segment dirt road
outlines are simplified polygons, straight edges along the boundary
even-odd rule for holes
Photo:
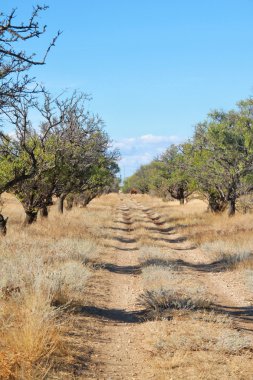
[[[101,255],[103,261],[96,265],[98,269],[90,285],[90,297],[92,305],[83,308],[83,312],[89,315],[89,325],[92,325],[95,332],[91,343],[92,349],[91,362],[85,375],[85,379],[153,379],[154,375],[147,361],[149,357],[145,350],[146,331],[141,318],[141,310],[137,304],[137,299],[141,291],[140,276],[140,268],[138,260],[138,244],[135,237],[135,221],[132,215],[132,207],[123,202],[116,210],[113,224],[109,229],[105,252]],[[143,217],[140,209],[139,218]]]
[[[143,322],[142,311],[137,302],[139,296],[142,292],[141,269],[139,262],[139,251],[141,243],[138,239],[137,229],[140,223],[144,224],[155,242],[160,241],[169,249],[173,248],[177,255],[175,259],[188,264],[187,271],[194,272],[196,282],[200,284],[207,281],[210,290],[214,293],[222,305],[235,313],[236,318],[240,317],[238,305],[241,301],[233,286],[227,287],[218,275],[207,270],[200,270],[199,263],[206,265],[199,253],[192,248],[191,243],[175,232],[171,228],[158,214],[153,212],[145,205],[132,198],[124,197],[118,204],[112,217],[113,222],[102,228],[106,231],[104,252],[101,256],[101,262],[96,263],[94,274],[89,285],[86,305],[82,309],[82,327],[87,328],[86,343],[89,353],[89,358],[85,372],[80,378],[85,379],[113,380],[118,379],[134,379],[138,380],[149,379],[168,379],[177,377],[167,377],[156,372],[155,368],[152,362],[152,353],[148,344],[150,331],[146,324],[153,322]],[[245,319],[239,318],[242,329],[247,321],[247,327],[250,332],[253,326],[250,306],[244,304]]]

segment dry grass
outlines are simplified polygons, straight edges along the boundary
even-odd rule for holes
[[[141,264],[144,268],[150,266],[150,265],[155,266],[161,266],[168,267],[171,269],[175,270],[179,270],[180,269],[176,263],[172,260],[174,252],[172,249],[164,251],[163,251],[158,247],[154,245],[141,245],[139,251],[139,260]]]
[[[187,311],[200,310],[202,309],[207,310],[212,308],[211,302],[203,297],[201,298],[195,296],[191,298],[186,295],[185,292],[180,294],[180,293],[173,291],[169,291],[162,288],[158,290],[148,290],[141,294],[138,300],[140,306],[144,307],[145,313],[145,317],[152,320],[165,319],[171,319],[173,315],[173,311],[176,310]]]
[[[222,260],[231,269],[243,269],[252,268],[253,264],[252,255],[253,251],[252,247],[253,243],[253,214],[244,214],[237,213],[235,217],[229,218],[226,214],[216,215],[206,212],[207,204],[200,200],[192,200],[183,206],[181,206],[176,202],[164,202],[155,198],[149,198],[145,197],[145,203],[154,212],[158,212],[166,220],[168,225],[172,228],[174,232],[187,237],[195,246],[200,247],[205,251],[207,261]]]
[[[142,282],[144,291],[138,299],[139,304],[144,308],[146,319],[155,319],[172,318],[173,310],[188,310],[211,309],[211,304],[205,288],[195,281],[194,274],[188,273],[182,273],[180,268],[177,263],[173,262],[171,258],[172,251],[164,252],[153,246],[144,246],[140,248],[140,262],[142,265]]]
[[[71,355],[67,342],[66,335],[71,329],[71,317],[67,310],[71,305],[84,304],[86,284],[90,274],[88,263],[95,260],[103,249],[98,235],[96,235],[98,214],[101,221],[108,219],[109,211],[104,202],[100,202],[98,207],[92,206],[85,209],[74,209],[59,217],[55,205],[51,208],[48,220],[40,220],[35,224],[27,228],[22,225],[24,214],[22,208],[15,199],[7,194],[2,212],[9,217],[7,237],[0,239],[0,379],[32,380],[50,378],[50,373],[54,372],[58,362],[62,361],[61,356],[66,363]]]
[[[73,328],[72,317],[69,311],[69,306],[82,304],[85,299],[88,280],[92,269],[92,265],[108,246],[115,245],[115,215],[114,211],[121,203],[120,198],[112,194],[93,201],[85,210],[76,208],[59,217],[53,205],[47,221],[42,220],[26,229],[21,225],[24,215],[21,206],[8,195],[2,213],[10,218],[7,237],[0,241],[0,379],[19,380],[75,378],[68,365],[74,362],[75,348],[69,346],[70,339],[78,339],[69,334]],[[152,355],[152,365],[156,366],[159,379],[252,379],[252,342],[246,334],[236,330],[233,320],[225,314],[219,314],[210,308],[211,296],[196,274],[175,263],[179,255],[187,255],[187,251],[174,251],[166,241],[158,249],[157,231],[149,229],[152,218],[162,220],[177,233],[187,236],[199,247],[207,263],[222,259],[233,269],[242,269],[249,288],[253,289],[251,258],[253,215],[239,215],[232,219],[222,216],[215,216],[205,213],[206,205],[202,202],[194,200],[182,207],[173,202],[166,202],[145,196],[136,196],[136,200],[147,204],[149,217],[137,208],[131,215],[133,234],[138,243],[142,269],[141,280],[143,295],[140,302],[152,315],[153,322],[146,322],[145,327],[150,329],[149,342]],[[231,272],[223,272],[222,276]]]
[[[247,241],[240,244],[238,242],[234,242],[219,240],[213,241],[204,243],[199,247],[208,254],[211,254],[211,258],[216,261],[220,263],[224,269],[234,269],[238,267],[242,268],[243,267],[253,267],[253,260],[252,245]]]
[[[153,348],[154,360],[160,380],[169,378],[178,379],[208,379],[212,380],[219,379],[231,379],[235,380],[240,379],[251,379],[252,371],[252,342],[245,334],[231,329],[231,321],[229,317],[214,315],[212,313],[194,312],[194,319],[191,317],[191,313],[175,316],[171,322],[161,321],[152,322],[149,325],[151,336],[150,343]],[[210,318],[205,318],[206,313]]]
[[[252,379],[252,337],[246,332],[241,332],[236,329],[235,321],[228,315],[216,309],[215,304],[220,302],[219,296],[223,296],[227,289],[226,280],[230,280],[229,289],[233,290],[233,283],[234,273],[228,271],[224,272],[212,272],[213,262],[220,262],[224,269],[236,270],[236,283],[240,284],[240,292],[248,293],[245,282],[252,291],[253,287],[252,263],[253,215],[238,215],[233,218],[228,218],[224,215],[215,216],[206,212],[206,205],[202,201],[194,200],[182,207],[175,202],[163,202],[154,198],[143,197],[139,196],[139,201],[152,210],[150,214],[158,213],[166,222],[163,227],[167,233],[152,235],[156,231],[148,232],[149,238],[143,237],[144,245],[140,247],[140,261],[142,268],[142,283],[144,291],[139,301],[146,312],[146,317],[153,322],[146,322],[150,329],[151,337],[149,341],[152,354],[152,360],[160,379],[226,379]],[[186,242],[176,239],[182,235],[188,237]],[[219,279],[221,283],[221,294],[219,294]],[[159,242],[165,238],[164,245]],[[211,279],[215,279],[208,284],[207,282]]]

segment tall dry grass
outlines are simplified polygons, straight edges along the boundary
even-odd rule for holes
[[[99,255],[103,247],[92,229],[101,213],[101,209],[92,208],[82,209],[74,209],[59,216],[56,207],[52,205],[48,220],[41,220],[25,229],[22,224],[24,216],[23,210],[15,199],[7,195],[1,212],[9,217],[7,237],[0,239],[0,379],[29,380],[50,378],[62,357],[67,358],[69,354],[66,336],[71,328],[71,316],[68,311],[70,307],[84,303],[86,286],[91,273],[87,264]],[[53,378],[57,379],[57,371]]]

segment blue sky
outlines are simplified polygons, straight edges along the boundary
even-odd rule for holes
[[[50,37],[60,28],[63,32],[54,49],[49,55],[46,66],[34,69],[34,74],[52,91],[57,93],[64,89],[78,89],[92,95],[93,99],[88,107],[104,119],[107,131],[122,154],[122,175],[129,175],[141,164],[149,161],[167,147],[170,143],[183,141],[192,135],[194,125],[203,119],[212,108],[232,108],[238,100],[252,95],[253,83],[253,29],[252,24],[253,0],[81,0],[42,0],[50,7],[41,18],[41,22],[48,24],[48,31],[44,38],[36,41],[31,47],[41,51]],[[38,2],[27,0],[1,0],[1,7],[5,11],[17,6],[17,18],[28,16],[32,6]]]

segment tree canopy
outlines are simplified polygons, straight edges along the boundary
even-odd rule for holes
[[[117,169],[118,152],[112,149],[110,138],[104,130],[104,123],[100,117],[92,114],[87,110],[87,102],[90,98],[85,94],[74,91],[72,95],[68,96],[64,94],[55,98],[43,87],[38,84],[36,78],[29,76],[30,70],[33,66],[45,64],[48,54],[61,32],[57,32],[43,53],[35,52],[29,53],[25,48],[29,41],[41,37],[46,31],[46,26],[40,25],[39,20],[40,13],[46,10],[47,6],[35,6],[32,11],[30,18],[26,21],[16,22],[16,10],[12,10],[7,16],[0,12],[0,118],[2,126],[0,133],[0,194],[6,191],[13,193],[19,200],[23,206],[26,213],[26,222],[29,224],[36,220],[38,211],[42,209],[46,217],[47,208],[52,202],[52,196],[60,198],[59,209],[63,212],[63,202],[68,194],[90,194],[86,199],[86,203],[98,195],[110,190],[111,186],[115,189]],[[6,132],[7,126],[11,133]],[[39,124],[34,120],[40,119]]]
[[[123,187],[126,192],[130,185],[137,188],[142,192],[151,192],[151,187],[156,194],[164,196],[168,194],[182,203],[194,191],[202,194],[208,201],[210,210],[214,212],[220,212],[228,208],[228,215],[233,216],[236,210],[236,202],[242,195],[249,194],[253,188],[253,100],[249,98],[239,102],[236,109],[225,111],[216,110],[209,113],[206,119],[196,125],[193,137],[187,142],[183,144],[170,146],[160,157],[155,159],[149,164],[139,169],[134,175],[127,179]],[[151,182],[154,177],[156,181]],[[155,172],[151,173],[156,167]]]

